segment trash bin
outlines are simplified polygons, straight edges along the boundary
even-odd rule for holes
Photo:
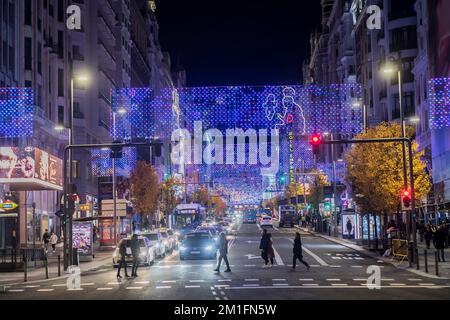
[[[78,248],[73,248],[72,251],[73,252],[72,265],[80,266],[79,265],[79,257]]]

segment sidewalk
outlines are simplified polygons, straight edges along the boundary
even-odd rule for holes
[[[102,252],[95,252],[95,258],[91,261],[85,262],[81,261],[79,266],[82,273],[98,268],[102,266],[106,263],[111,262],[112,256],[112,251],[108,252],[104,251]],[[9,285],[24,284],[24,272],[22,271],[20,272],[6,272],[0,273],[0,287],[4,285]],[[40,268],[33,269],[29,268],[27,275],[27,283],[32,283],[46,281],[45,267],[38,267]],[[49,279],[54,279],[58,278],[58,269],[58,265],[56,256],[49,255],[48,266],[48,273]],[[62,259],[60,268],[61,272],[61,277],[59,277],[61,279],[67,278],[69,275],[64,270]]]
[[[350,240],[339,238],[331,237],[327,235],[313,231],[308,228],[296,227],[303,231],[342,245],[362,253],[375,259],[381,260],[392,265],[397,268],[405,270],[425,277],[437,279],[450,279],[450,248],[445,249],[445,254],[446,262],[442,262],[438,263],[439,271],[439,276],[436,276],[435,267],[435,250],[432,246],[428,253],[428,273],[425,272],[424,255],[425,243],[418,243],[420,270],[417,270],[415,265],[410,268],[407,261],[400,264],[398,260],[393,260],[392,257],[384,257],[378,253],[370,251]]]

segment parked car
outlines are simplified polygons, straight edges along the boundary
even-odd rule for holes
[[[214,240],[208,232],[195,232],[187,234],[180,246],[179,249],[180,260],[184,260],[188,258],[199,259],[216,259],[217,250],[216,245]]]
[[[179,244],[178,235],[171,229],[167,229],[167,232],[171,241],[172,241],[172,245],[174,249],[178,249]]]
[[[158,231],[152,231],[148,232],[142,233],[142,236],[146,238],[150,241],[151,247],[152,245],[155,249],[155,253],[158,258],[161,258],[165,257],[166,251],[165,246],[163,242],[163,238],[160,232]]]
[[[154,263],[156,254],[155,249],[147,238],[141,236],[138,238],[140,250],[140,257],[139,255],[141,265],[146,265],[148,266]],[[121,258],[119,251],[119,249],[123,242],[127,243],[126,244],[126,255],[125,259],[126,263],[131,265],[133,263],[133,259],[131,245],[131,239],[132,238],[128,237],[120,240],[119,244],[113,253],[113,266],[118,268],[118,264]]]
[[[173,252],[173,242],[171,238],[170,238],[168,233],[166,230],[160,229],[159,231],[161,235],[162,239],[162,242],[165,247],[165,251],[168,252]]]

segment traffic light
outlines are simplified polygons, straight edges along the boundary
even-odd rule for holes
[[[314,155],[318,155],[319,153],[319,148],[322,143],[322,136],[319,134],[312,134],[310,138],[310,143],[312,147],[312,150]]]
[[[110,158],[113,159],[119,159],[123,157],[122,148],[122,146],[115,146],[111,148],[111,153]],[[122,142],[123,141],[116,140],[112,142],[115,144],[121,144]]]
[[[405,190],[403,190],[401,196],[402,206],[402,210],[409,210],[411,206],[411,193],[409,189]]]

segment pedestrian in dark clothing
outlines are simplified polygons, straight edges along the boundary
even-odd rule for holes
[[[445,262],[444,247],[445,249],[445,237],[444,230],[443,226],[440,226],[436,232],[433,239],[434,243],[434,245],[438,253],[438,259],[440,263],[441,261],[442,258],[442,262]]]
[[[272,236],[269,232],[267,235],[267,243],[265,251],[266,253],[266,265],[268,265],[268,261],[270,260],[270,267],[273,267],[274,263],[274,257],[275,257],[273,245],[272,238]]]
[[[121,268],[123,267],[125,271],[125,277],[129,277],[127,272],[126,255],[126,240],[124,240],[120,242],[119,246],[119,250],[120,258],[118,266],[117,278],[122,278],[120,274]]]
[[[218,246],[219,252],[219,256],[217,268],[213,271],[220,272],[220,267],[223,259],[227,267],[228,268],[224,271],[227,272],[231,272],[228,259],[227,257],[228,251],[228,241],[224,232],[221,232],[220,235]]]
[[[48,245],[50,241],[50,232],[49,234],[48,229],[45,229],[45,231],[42,237],[42,238],[44,245],[46,251],[48,249]]]
[[[432,229],[430,224],[427,224],[425,228],[424,236],[426,244],[427,249],[430,249],[431,241],[433,237]]]
[[[131,277],[138,277],[137,272],[139,265],[139,260],[140,248],[138,236],[139,235],[135,234],[132,236],[131,243],[131,249],[133,258],[132,273]]]
[[[261,257],[263,258],[264,262],[264,266],[267,266],[268,262],[267,252],[268,236],[267,229],[263,229],[263,232],[262,237],[260,243],[259,249],[261,250]]]
[[[293,255],[293,266],[292,271],[295,271],[297,258],[302,264],[304,264],[307,268],[309,272],[310,267],[308,263],[303,260],[302,250],[302,246],[301,237],[299,232],[296,232],[296,236],[294,240]]]

